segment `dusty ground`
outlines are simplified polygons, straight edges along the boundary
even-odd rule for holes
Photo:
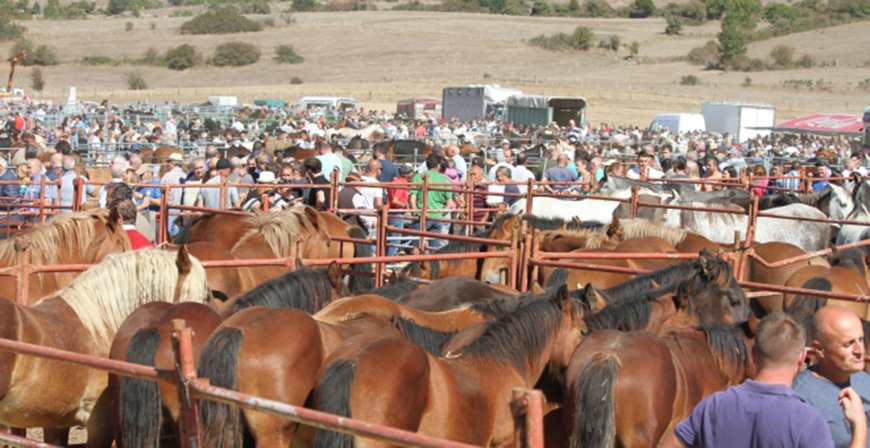
[[[588,99],[590,120],[647,125],[657,112],[698,112],[703,102],[713,100],[764,102],[778,107],[777,121],[815,112],[860,113],[867,105],[867,92],[857,89],[858,82],[870,76],[867,67],[870,59],[863,50],[870,41],[870,22],[858,23],[750,44],[750,55],[765,58],[773,46],[783,43],[794,46],[798,57],[805,52],[830,67],[750,73],[711,71],[676,60],[692,48],[715,38],[719,23],[684,28],[683,36],[664,36],[665,20],[535,18],[471,14],[379,11],[365,12],[293,14],[295,23],[287,26],[278,16],[286,4],[272,4],[275,25],[262,32],[219,36],[183,36],[176,31],[186,18],[168,18],[168,9],[140,18],[95,18],[85,21],[56,22],[24,21],[30,40],[54,47],[62,64],[44,69],[47,82],[44,97],[66,99],[69,86],[76,86],[80,97],[98,101],[106,97],[116,102],[146,99],[156,102],[172,99],[195,102],[204,101],[210,95],[235,95],[246,103],[258,98],[282,98],[291,102],[305,95],[351,95],[372,108],[394,110],[396,100],[409,97],[440,97],[443,86],[493,83],[519,88],[528,94],[581,95]],[[160,50],[190,42],[208,57],[219,43],[238,40],[255,43],[264,55],[255,65],[234,69],[206,67],[179,72],[166,69],[125,64],[94,67],[78,63],[84,56],[105,55],[117,60],[138,58],[150,47]],[[590,26],[601,39],[617,34],[623,43],[639,42],[639,57],[625,62],[626,48],[616,53],[598,49],[582,53],[556,53],[528,46],[524,40],[543,33],[569,32],[579,25]],[[276,45],[291,43],[306,61],[298,65],[278,65],[272,61]],[[782,87],[781,82],[792,79],[823,79],[832,91],[811,91]],[[126,91],[126,75],[131,72],[142,73],[151,90],[136,92]],[[28,89],[30,68],[18,69],[15,84]],[[689,73],[700,77],[701,86],[681,86],[678,80]],[[294,75],[305,80],[301,86],[288,85]],[[0,54],[9,52],[10,43],[0,45]],[[125,31],[126,22],[133,22],[133,31]],[[747,77],[751,78],[751,87],[742,87]],[[261,21],[265,16],[250,16]]]

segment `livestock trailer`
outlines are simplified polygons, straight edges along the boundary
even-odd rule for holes
[[[649,130],[654,131],[665,128],[672,132],[677,133],[700,131],[710,131],[706,124],[705,118],[702,114],[690,113],[660,113],[654,118],[649,127]]]
[[[515,95],[507,99],[505,106],[504,122],[516,125],[530,125],[545,126],[553,122],[561,126],[569,126],[569,122],[573,120],[576,126],[581,127],[585,126],[586,110],[586,100],[581,97],[554,97],[527,95]]]
[[[429,98],[414,98],[412,99],[406,99],[398,101],[397,106],[397,115],[405,117],[409,119],[417,119],[422,118],[427,115],[435,117],[440,117],[442,113],[442,100]]]
[[[758,136],[766,137],[770,135],[770,128],[775,127],[775,117],[776,109],[772,106],[761,104],[736,103],[726,102],[707,102],[702,105],[701,114],[704,116],[708,132],[726,133],[737,138],[738,142],[742,143]]]
[[[464,122],[487,119],[500,119],[505,101],[511,95],[522,95],[522,92],[516,89],[502,88],[497,85],[482,85],[484,86],[448,87],[443,89],[442,100],[442,117],[446,120],[457,118]]]

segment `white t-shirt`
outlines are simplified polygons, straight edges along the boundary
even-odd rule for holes
[[[353,200],[355,209],[375,209],[375,198],[382,198],[383,194],[382,188],[376,187],[358,187],[359,195],[354,196]],[[368,215],[360,215],[362,222],[370,229],[374,227],[376,223],[376,217]],[[377,183],[378,179],[367,176],[361,176],[361,181],[366,182]]]

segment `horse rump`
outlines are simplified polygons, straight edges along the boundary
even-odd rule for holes
[[[355,363],[350,360],[337,360],[329,365],[322,377],[319,387],[317,406],[320,411],[348,418],[352,418],[350,406],[350,398],[355,372]],[[354,448],[353,435],[317,428],[315,438],[315,448]]]
[[[199,378],[208,378],[213,386],[234,390],[238,390],[238,358],[240,353],[243,336],[242,330],[238,328],[226,327],[215,332],[209,339],[202,353],[197,373]],[[237,407],[206,400],[199,400],[199,407],[203,446],[214,447],[242,448],[244,433],[241,418],[241,410]]]
[[[162,411],[161,396],[158,383],[130,377],[123,377],[121,381],[120,396],[120,438],[125,448],[155,448],[159,446],[159,441]],[[162,339],[157,328],[150,328],[137,331],[128,344],[126,355],[126,362],[149,366],[155,366],[155,355]]]
[[[570,448],[609,448],[615,446],[614,391],[616,384],[620,362],[616,356],[611,354],[599,354],[587,362],[578,373],[573,385],[575,393],[575,403],[573,429],[570,439]]]

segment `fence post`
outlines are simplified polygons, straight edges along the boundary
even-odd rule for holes
[[[13,247],[18,254],[18,266],[16,280],[16,302],[21,305],[25,306],[29,306],[29,280],[31,257],[31,251],[30,247],[31,243],[30,238],[26,236],[17,236]]]
[[[73,203],[71,209],[72,212],[76,212],[81,211],[81,206],[84,195],[84,179],[80,177],[76,177],[74,180],[75,185],[74,188],[74,192]]]
[[[45,187],[46,187],[45,182],[46,178],[45,174],[41,175],[40,184],[39,207],[39,222],[44,224],[45,220],[45,214],[44,210],[46,194]]]
[[[196,379],[192,341],[192,330],[188,327],[183,319],[172,319],[173,333],[173,347],[176,359],[178,400],[181,406],[179,428],[179,445],[183,448],[199,448],[201,444],[199,431],[198,406],[191,393],[189,384]]]
[[[387,248],[388,241],[387,237],[388,209],[385,205],[378,208],[377,232],[376,245],[376,257],[385,257],[388,251]],[[385,265],[383,262],[375,263],[375,287],[380,288],[383,284],[383,276]]]
[[[219,209],[229,209],[233,207],[228,206],[227,176],[223,174],[220,174],[221,180],[219,194]]]
[[[532,214],[533,193],[535,185],[535,179],[533,178],[528,179],[526,199],[527,200],[525,214],[530,215]]]
[[[532,245],[532,232],[529,231],[528,223],[524,221],[522,222],[520,230],[523,237],[523,241],[521,247],[521,252],[522,256],[518,272],[520,282],[519,287],[521,292],[527,291],[529,287],[529,261]]]
[[[333,211],[338,210],[339,174],[338,167],[336,167],[330,175],[331,187],[329,190],[330,192],[330,197],[325,199],[329,202],[328,208]]]
[[[508,285],[514,288],[519,288],[517,276],[518,274],[519,256],[519,237],[516,232],[512,232],[511,237],[511,243],[510,248],[511,252],[510,261],[510,269],[508,273]],[[524,228],[525,221],[523,221],[521,227]]]
[[[466,201],[465,219],[468,221],[474,222],[474,195],[475,183],[473,178],[470,173],[466,173],[466,183],[465,187],[468,194],[465,195]],[[474,224],[465,224],[465,235],[470,237],[478,229],[472,225]]]
[[[161,220],[158,232],[158,245],[168,241],[169,237],[168,227],[171,219],[168,206],[168,197],[171,190],[165,184],[161,186],[160,214]]]
[[[638,186],[631,187],[630,211],[630,219],[636,219],[637,217],[638,208],[639,188]]]
[[[423,182],[421,193],[422,197],[422,204],[420,218],[420,230],[424,232],[426,231],[426,222],[428,206],[428,197],[429,177],[428,173],[424,173],[422,178]],[[421,235],[419,243],[420,252],[424,254],[426,249],[425,238],[426,237]]]
[[[522,448],[544,448],[544,414],[543,409],[544,401],[542,392],[538,390],[528,390],[517,388],[512,391],[513,400],[510,404],[512,413],[514,418],[515,434],[515,442],[514,446]]]

